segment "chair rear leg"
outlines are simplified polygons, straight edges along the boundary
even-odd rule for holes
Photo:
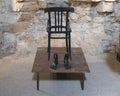
[[[48,53],[48,60],[50,60],[50,53],[51,47],[50,44],[51,46],[50,42],[51,44],[50,39],[50,34],[48,34],[48,51],[47,49]]]
[[[72,60],[71,53],[71,35],[69,33],[69,39],[68,37],[69,41],[69,49],[68,47],[69,50],[70,60]]]

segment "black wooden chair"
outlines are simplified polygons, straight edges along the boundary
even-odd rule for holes
[[[66,45],[66,50],[69,55],[70,55],[70,60],[71,58],[71,33],[70,35],[71,31],[69,19],[69,14],[70,12],[74,12],[74,8],[70,7],[48,7],[50,8],[45,8],[44,11],[48,13],[48,20],[47,24],[48,40],[48,50],[47,48],[48,54],[48,61],[50,58],[51,42],[51,39],[65,39]],[[62,37],[60,37],[52,36],[52,34],[66,34]]]

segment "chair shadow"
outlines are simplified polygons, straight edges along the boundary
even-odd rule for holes
[[[115,53],[108,53],[107,56],[106,60],[107,64],[111,70],[112,71],[117,73],[120,74],[120,63],[117,59],[117,57]]]

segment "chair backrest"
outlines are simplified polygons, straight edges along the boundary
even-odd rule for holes
[[[63,26],[65,29],[69,21],[69,12],[74,12],[74,8],[70,7],[48,7],[50,8],[45,8],[45,10],[44,11],[48,13],[48,22],[51,27],[51,28],[55,28],[55,32],[57,29],[58,31],[61,30],[62,31]]]

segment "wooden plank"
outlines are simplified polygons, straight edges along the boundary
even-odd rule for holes
[[[61,73],[81,73],[90,72],[89,68],[86,61],[85,57],[81,48],[72,48],[72,59],[69,63],[71,64],[72,68],[67,70],[64,67],[64,56],[66,52],[66,49],[64,48],[52,48],[51,51],[51,56],[50,61],[48,61],[47,50],[47,48],[41,47],[40,46],[37,50],[36,55],[33,66],[32,71],[33,72],[46,72]],[[54,70],[50,68],[50,66],[53,62],[53,55],[54,53],[58,53],[58,63],[59,63],[57,67],[57,70]]]

